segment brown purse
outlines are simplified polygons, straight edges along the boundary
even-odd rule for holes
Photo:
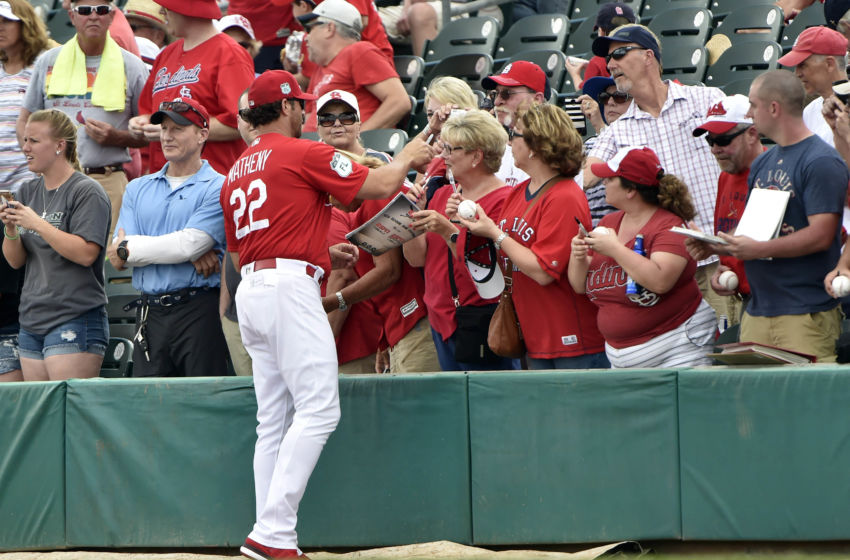
[[[505,287],[502,293],[497,307],[491,319],[488,332],[487,343],[493,353],[499,356],[507,358],[521,358],[526,352],[525,345],[521,329],[512,299],[512,280],[513,266],[511,260],[507,259],[505,278]],[[545,183],[523,213],[523,219],[535,204],[556,181],[561,175],[557,175]]]

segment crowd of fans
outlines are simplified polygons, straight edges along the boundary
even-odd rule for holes
[[[583,141],[566,112],[548,102],[553,96],[545,71],[531,62],[515,61],[482,81],[492,103],[485,107],[466,82],[448,75],[426,84],[427,125],[415,141],[430,145],[431,161],[416,168],[416,181],[392,186],[418,205],[410,225],[420,236],[377,256],[351,248],[344,234],[370,222],[394,197],[348,205],[336,199],[326,245],[341,255],[325,276],[321,301],[334,334],[340,371],[350,373],[573,368],[668,367],[706,364],[719,327],[740,324],[740,339],[787,348],[833,362],[843,313],[832,280],[850,274],[850,254],[841,252],[850,160],[850,107],[832,90],[846,80],[848,42],[840,13],[829,27],[809,27],[779,63],[792,69],[768,71],[754,81],[748,95],[725,96],[723,90],[662,80],[662,44],[624,3],[601,5],[591,61],[568,60],[567,70],[581,90],[581,109],[598,134]],[[392,41],[411,40],[414,52],[439,31],[440,2],[404,2],[391,11],[360,0],[232,1],[225,16],[214,0],[128,0],[122,13],[110,0],[65,1],[76,35],[60,46],[50,39],[41,20],[27,0],[0,0],[0,218],[4,225],[0,279],[0,382],[97,376],[109,339],[103,259],[117,269],[131,268],[133,285],[139,292],[132,373],[137,376],[225,375],[228,356],[238,375],[251,375],[252,360],[241,340],[236,302],[241,266],[226,256],[225,220],[236,220],[236,238],[255,227],[253,212],[276,185],[255,184],[226,201],[236,214],[225,215],[219,196],[226,177],[237,178],[250,171],[239,157],[259,137],[248,90],[263,72],[287,70],[293,79],[279,84],[284,99],[297,87],[304,128],[350,161],[375,170],[392,163],[391,156],[362,143],[360,131],[393,127],[411,112],[410,100],[394,68]],[[468,352],[458,335],[458,316],[468,310],[491,315],[504,286],[492,275],[507,276],[528,353],[521,360]],[[734,234],[751,189],[787,190],[791,195],[777,237],[762,242]],[[517,2],[517,12],[562,11],[558,1]],[[699,241],[670,231],[676,225],[717,235],[723,242]],[[458,213],[463,200],[476,203],[473,218]]]

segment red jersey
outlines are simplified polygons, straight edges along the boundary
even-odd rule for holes
[[[444,239],[438,234],[430,232],[426,234],[425,280],[425,292],[424,299],[427,306],[429,323],[446,341],[456,329],[455,307],[448,275],[448,261],[449,249]],[[481,306],[498,302],[499,298],[485,299],[481,298],[467,268],[462,251],[459,244],[457,256],[453,259],[454,278],[458,293],[460,305]],[[492,191],[476,201],[488,216],[499,216],[503,202],[512,189],[503,187]],[[445,215],[446,204],[453,191],[451,185],[445,185],[435,193],[429,204],[429,208]],[[459,239],[465,239],[467,228],[460,227]],[[476,246],[484,241],[477,237]]]
[[[568,281],[567,272],[571,251],[571,241],[579,229],[573,218],[578,217],[587,229],[591,227],[590,211],[583,190],[571,179],[564,179],[553,185],[529,211],[527,206],[535,199],[527,197],[529,179],[514,187],[504,204],[498,225],[515,240],[534,253],[540,266],[556,281],[544,286],[515,268],[513,274],[513,299],[529,355],[534,358],[548,359],[604,352],[604,340],[597,327],[597,308],[583,295],[575,293]]]
[[[246,50],[225,34],[219,33],[191,50],[184,52],[182,39],[165,47],[157,57],[139,100],[139,114],[151,114],[156,111],[162,101],[169,101],[179,97],[190,97],[203,105],[210,115],[222,123],[235,129],[237,125],[238,99],[242,93],[254,80],[253,62]],[[208,141],[202,155],[218,173],[226,174],[245,147],[244,141],[240,138],[228,141]],[[150,146],[150,169],[157,172],[166,163],[159,142],[152,142]]]
[[[679,326],[692,316],[702,299],[694,274],[696,270],[696,262],[690,258],[684,244],[684,236],[669,231],[672,226],[682,226],[682,219],[674,214],[659,208],[640,231],[644,236],[644,248],[648,258],[655,252],[666,252],[687,258],[688,263],[673,288],[667,294],[656,294],[647,291],[638,303],[630,301],[626,294],[627,274],[614,259],[598,254],[593,254],[586,281],[587,293],[590,298],[600,309],[598,325],[608,344],[619,349],[640,344]],[[601,218],[599,224],[618,231],[624,214],[621,210]],[[633,238],[625,245],[632,249],[635,242]]]
[[[279,134],[267,133],[258,137],[230,169],[222,188],[220,201],[223,207],[228,250],[239,253],[240,266],[265,258],[284,258],[306,261],[330,271],[330,261],[327,245],[327,234],[332,213],[328,193],[347,205],[352,201],[368,176],[368,169],[354,162],[331,147],[321,143],[287,137]]]
[[[745,207],[748,193],[747,178],[749,174],[749,168],[737,174],[732,174],[725,172],[721,173],[718,182],[718,187],[714,221],[716,231],[731,233],[737,226]],[[745,295],[750,294],[750,288],[746,278],[744,262],[732,256],[720,255],[720,262],[734,271],[739,280],[738,293]]]
[[[284,44],[289,33],[287,31],[294,27],[294,19],[291,6],[278,7],[269,0],[230,0],[228,8],[228,14],[237,14],[245,16],[251,24],[257,40],[262,42],[263,46],[280,45]]]
[[[349,3],[355,7],[361,15],[367,17],[367,24],[360,34],[363,41],[368,41],[376,46],[387,56],[391,63],[393,62],[394,51],[389,41],[380,16],[373,0],[349,0]]]
[[[371,299],[352,304],[339,335],[336,339],[336,346],[338,361],[341,365],[373,354],[377,351],[381,339],[383,322],[380,313]],[[328,246],[340,243],[347,242],[345,235],[355,227],[351,224],[349,215],[333,207],[327,242]],[[325,294],[327,283],[322,283],[322,294]],[[359,261],[368,260],[362,253]],[[359,277],[363,275],[358,272]]]
[[[423,298],[425,290],[425,283],[421,272],[410,265],[402,258],[401,277],[389,288],[369,300],[375,302],[382,318],[384,333],[387,343],[393,348],[427,313]],[[350,215],[350,225],[353,230],[369,220],[387,205],[391,199],[364,201],[360,208]],[[355,270],[361,277],[374,268],[374,259],[362,250],[361,255],[355,266]]]
[[[359,41],[343,48],[326,67],[317,67],[310,80],[308,91],[319,98],[325,93],[335,89],[340,89],[354,94],[358,101],[360,112],[361,122],[366,122],[378,108],[382,102],[365,88],[393,77],[398,77],[393,64],[374,44],[364,41]],[[317,122],[316,111],[316,102],[308,102],[308,116],[304,130],[310,132],[316,131]]]
[[[586,81],[593,77],[601,76],[604,77],[610,77],[610,73],[607,68],[607,64],[604,57],[597,56],[593,56],[590,60],[585,70],[584,79],[577,89],[581,89]]]

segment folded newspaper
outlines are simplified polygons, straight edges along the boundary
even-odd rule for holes
[[[346,237],[349,241],[371,254],[377,256],[391,249],[398,247],[422,233],[413,229],[410,224],[414,221],[411,214],[421,209],[400,192],[384,208],[368,221],[356,229],[348,233]]]

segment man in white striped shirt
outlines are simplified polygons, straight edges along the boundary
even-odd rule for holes
[[[697,211],[695,222],[702,231],[713,232],[713,219],[717,188],[717,181],[721,171],[706,142],[692,135],[692,131],[701,124],[708,109],[725,95],[720,89],[682,85],[661,79],[662,58],[659,41],[649,29],[640,25],[627,25],[617,28],[610,36],[598,37],[593,44],[593,54],[606,57],[609,70],[618,90],[631,94],[633,102],[623,115],[602,132],[588,155],[584,170],[584,189],[590,188],[601,180],[590,171],[590,164],[608,161],[621,148],[631,146],[647,146],[656,152],[665,171],[681,178],[688,186]],[[699,262],[696,276],[703,296],[719,314],[727,305],[711,290],[709,281],[717,265],[717,256]]]

